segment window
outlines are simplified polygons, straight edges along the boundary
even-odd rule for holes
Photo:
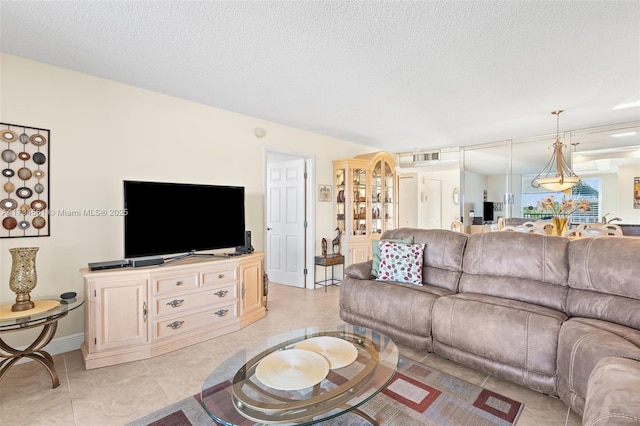
[[[583,178],[580,182],[573,187],[571,197],[575,200],[585,199],[590,205],[590,211],[585,213],[577,211],[572,214],[570,220],[571,223],[591,223],[598,222],[601,214],[600,209],[601,200],[600,196],[601,178]],[[550,196],[554,196],[556,202],[561,202],[565,194],[554,192],[549,192],[542,188],[532,188],[531,183],[533,176],[523,175],[522,210],[522,217],[533,220],[542,219],[550,219],[552,215],[548,212],[540,212],[537,208],[538,201]]]

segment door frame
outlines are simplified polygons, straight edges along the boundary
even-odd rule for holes
[[[314,257],[315,249],[315,206],[314,202],[316,198],[315,171],[315,157],[312,155],[291,151],[283,150],[275,148],[265,147],[264,152],[263,200],[263,226],[264,240],[267,241],[267,229],[266,231],[268,210],[267,201],[267,186],[268,180],[267,171],[270,160],[275,161],[282,160],[284,156],[290,159],[303,159],[305,163],[305,167],[307,175],[305,190],[305,200],[304,204],[306,221],[307,225],[305,235],[305,254],[303,258],[304,265],[300,265],[308,272],[304,275],[304,284],[303,288],[310,289],[314,289],[315,275]],[[265,269],[266,271],[270,256],[268,244],[264,244],[265,256]],[[274,155],[281,158],[273,159]]]

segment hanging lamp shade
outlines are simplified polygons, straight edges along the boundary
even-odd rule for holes
[[[541,186],[550,191],[556,192],[565,191],[571,188],[575,185],[580,182],[580,178],[575,174],[562,154],[562,150],[567,146],[560,141],[559,122],[559,116],[564,110],[558,110],[552,112],[557,118],[557,130],[556,139],[553,145],[553,153],[549,161],[544,168],[532,181],[532,186],[536,188]]]

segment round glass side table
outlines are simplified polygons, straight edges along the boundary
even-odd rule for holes
[[[58,321],[63,318],[71,311],[83,305],[84,300],[76,298],[63,300],[55,298],[34,299],[35,306],[33,309],[17,312],[11,312],[11,305],[0,306],[0,382],[11,368],[23,358],[28,358],[38,362],[46,368],[51,377],[53,388],[58,387],[60,383],[54,364],[52,356],[43,349],[52,340],[56,333]],[[4,333],[16,332],[41,326],[43,327],[40,333],[26,349],[17,349],[12,347],[1,338]]]

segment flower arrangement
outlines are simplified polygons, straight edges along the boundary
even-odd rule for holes
[[[557,203],[553,195],[551,195],[539,201],[538,202],[537,210],[542,212],[546,212],[550,211],[554,217],[567,218],[573,213],[579,210],[585,213],[591,211],[590,206],[586,199],[581,199],[578,203],[576,200],[564,198],[561,203]]]
[[[563,198],[561,203],[556,202],[554,196],[552,195],[538,201],[537,210],[543,212],[551,212],[553,216],[552,218],[553,228],[552,234],[555,235],[562,236],[568,230],[567,227],[568,217],[573,213],[579,210],[585,213],[591,211],[590,206],[586,199],[582,199],[578,202],[572,199]]]

